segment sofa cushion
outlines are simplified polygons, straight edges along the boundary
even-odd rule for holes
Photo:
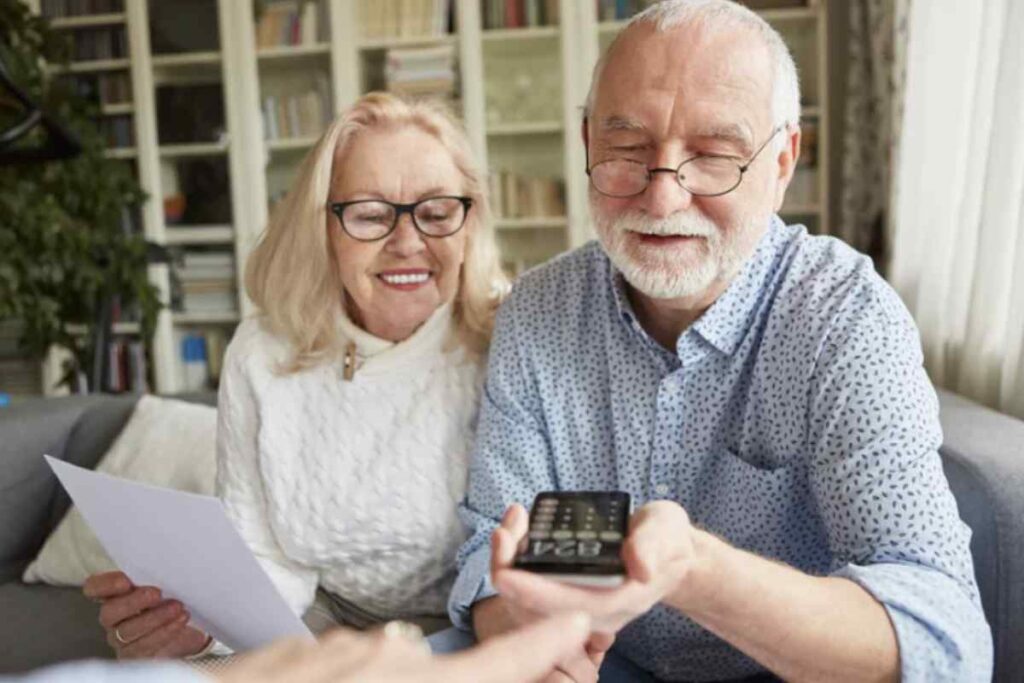
[[[89,396],[64,399],[31,401],[0,411],[0,515],[4,523],[0,525],[0,584],[18,577],[68,508],[68,500],[42,456],[46,453],[82,466],[93,467],[121,430],[137,397],[112,398],[107,396]]]
[[[17,581],[0,585],[0,645],[0,674],[18,672],[66,660],[100,657],[109,659],[114,653],[106,643],[104,633],[98,622],[98,605],[87,600],[78,589],[22,584]]]
[[[137,403],[130,419],[113,445],[96,467],[96,471],[138,482],[208,495],[213,495],[215,474],[216,408],[149,396],[143,396]],[[27,583],[40,582],[62,586],[80,586],[90,574],[115,569],[114,565],[78,511],[72,508],[46,541],[38,557],[26,570],[23,578]],[[74,461],[69,443],[69,460]]]

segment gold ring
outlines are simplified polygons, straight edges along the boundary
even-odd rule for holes
[[[124,645],[128,645],[132,642],[124,639],[119,632],[119,628],[115,626],[114,631],[115,637],[118,642]]]

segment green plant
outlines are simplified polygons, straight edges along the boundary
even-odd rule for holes
[[[144,340],[151,339],[160,305],[156,289],[148,281],[146,271],[146,246],[142,237],[125,231],[125,213],[145,200],[145,194],[124,164],[104,157],[105,142],[95,123],[98,113],[97,106],[78,95],[61,78],[47,78],[46,65],[67,64],[68,39],[50,30],[46,21],[30,14],[22,2],[0,1],[0,55],[15,82],[80,141],[83,151],[73,159],[0,167],[0,320],[18,320],[21,328],[20,345],[29,357],[42,359],[53,344],[69,349],[77,366],[67,368],[63,382],[69,382],[80,370],[88,375],[92,369],[92,333],[101,304],[117,299],[124,309],[137,308]],[[0,130],[21,116],[0,96]],[[68,326],[85,326],[88,334],[72,334]]]

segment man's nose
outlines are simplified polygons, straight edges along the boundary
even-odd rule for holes
[[[652,171],[650,181],[646,190],[639,199],[646,214],[653,218],[665,218],[678,212],[687,210],[692,204],[692,194],[679,184],[677,172],[673,170],[660,168]]]

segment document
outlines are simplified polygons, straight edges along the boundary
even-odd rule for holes
[[[220,499],[141,484],[81,468],[45,455],[46,460],[111,558],[136,585],[159,586],[165,598],[180,600],[192,614],[192,623],[237,652],[258,648],[284,636],[314,637],[298,616],[293,613],[227,517]]]

